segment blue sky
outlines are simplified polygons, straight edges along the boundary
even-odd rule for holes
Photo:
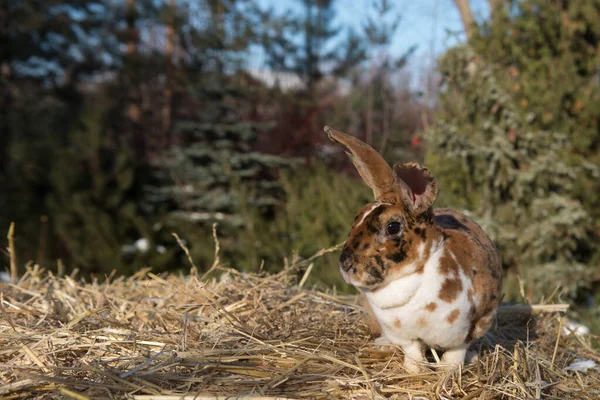
[[[455,44],[465,39],[461,19],[453,0],[391,0],[402,17],[400,25],[390,47],[392,54],[399,55],[403,54],[413,45],[418,45],[418,49],[411,59],[408,67],[414,75],[413,79],[418,79],[418,75],[428,69],[439,55],[445,50]],[[337,0],[337,11],[338,23],[360,29],[361,25],[369,11],[373,0]],[[298,0],[257,0],[261,5],[272,6],[278,11],[283,12],[288,9],[301,10]],[[488,0],[470,0],[475,19],[484,19],[488,14]],[[257,55],[256,64],[261,64],[260,55]]]

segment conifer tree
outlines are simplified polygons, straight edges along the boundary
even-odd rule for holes
[[[36,259],[31,253],[40,235],[40,217],[46,213],[45,196],[52,191],[49,174],[56,157],[56,151],[68,141],[68,133],[77,126],[82,97],[79,86],[84,79],[108,68],[111,53],[117,50],[115,44],[106,33],[111,21],[110,10],[103,1],[63,0],[29,0],[23,1],[8,0],[0,2],[0,132],[0,205],[4,212],[0,213],[0,227],[5,228],[11,222],[16,222],[18,235],[16,243],[19,251],[25,259]]]
[[[213,223],[219,223],[222,241],[235,236],[237,246],[224,246],[225,251],[243,251],[244,230],[249,228],[242,215],[268,216],[283,199],[283,192],[276,180],[279,168],[290,164],[290,160],[258,152],[253,147],[258,135],[271,124],[253,120],[252,116],[256,101],[252,96],[252,84],[242,71],[244,56],[255,37],[244,2],[235,0],[204,1],[201,8],[203,25],[199,28],[192,25],[198,21],[184,22],[181,28],[190,33],[183,49],[190,59],[179,72],[184,85],[180,85],[174,94],[173,136],[179,143],[157,162],[157,185],[149,187],[149,203],[156,209],[162,207],[170,210],[165,221],[186,236],[199,237],[206,241]],[[208,253],[196,254],[196,260],[200,265],[212,259],[212,250]]]
[[[46,198],[46,207],[51,218],[50,225],[56,238],[57,256],[67,260],[69,267],[78,267],[86,273],[108,274],[115,269],[123,275],[135,271],[135,263],[124,263],[122,248],[128,238],[140,237],[144,233],[145,225],[141,219],[134,200],[136,196],[136,170],[127,149],[120,143],[113,142],[111,136],[105,133],[106,124],[103,120],[107,114],[107,104],[100,100],[89,100],[84,104],[80,125],[69,134],[69,142],[56,151],[56,159],[51,168],[49,178],[52,189]]]
[[[258,10],[260,24],[259,37],[266,56],[267,65],[277,71],[289,71],[297,73],[303,80],[306,86],[306,93],[310,101],[315,101],[316,87],[326,76],[331,75],[338,77],[346,75],[361,64],[366,58],[366,44],[364,38],[360,36],[352,29],[345,29],[336,22],[335,0],[296,0],[301,7],[301,13],[289,11],[281,16],[277,16],[273,10]]]
[[[426,134],[429,141],[428,163],[440,181],[443,202],[472,210],[499,246],[505,266],[515,268],[526,280],[532,292],[543,293],[561,284],[570,296],[578,296],[584,288],[595,290],[593,285],[600,277],[596,267],[600,254],[596,245],[600,226],[598,220],[599,199],[596,195],[599,188],[600,96],[598,77],[600,34],[600,2],[596,0],[577,2],[550,2],[534,0],[510,2],[495,10],[493,19],[471,34],[470,44],[454,47],[439,60],[439,68],[445,81],[437,122]]]

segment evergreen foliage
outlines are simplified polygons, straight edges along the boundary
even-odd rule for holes
[[[394,55],[390,49],[391,41],[400,26],[401,17],[388,0],[373,1],[373,9],[365,18],[362,37],[369,61],[356,66],[351,74],[353,90],[347,95],[341,98],[333,105],[335,111],[327,123],[333,126],[342,126],[348,133],[361,138],[375,148],[390,162],[413,160],[420,157],[411,146],[411,136],[421,123],[413,118],[417,113],[414,106],[419,103],[409,88],[407,75],[402,75],[403,69],[412,53],[416,50],[416,45],[411,46],[404,54]]]
[[[0,60],[10,64],[11,73],[16,76],[53,83],[60,81],[76,81],[79,76],[96,72],[99,67],[106,67],[110,62],[110,55],[117,52],[117,42],[105,34],[107,30],[113,27],[112,8],[109,2],[96,0],[5,0],[2,5],[3,11],[2,16],[5,24],[1,31]]]
[[[133,273],[139,265],[131,262],[125,263],[122,254],[123,241],[128,237],[138,237],[143,233],[145,226],[132,199],[136,198],[136,170],[126,149],[119,143],[114,143],[103,130],[106,124],[102,121],[106,114],[106,105],[98,101],[94,103],[90,101],[84,104],[80,125],[69,134],[69,139],[55,154],[56,160],[52,165],[49,175],[51,190],[46,199],[46,207],[52,218],[50,222],[56,239],[55,244],[64,255],[68,255],[71,263],[83,268],[89,273],[109,274],[116,269],[123,273]]]
[[[278,208],[272,221],[261,221],[254,225],[254,234],[255,252],[259,258],[267,261],[267,266],[277,266],[278,261],[293,254],[306,258],[322,249],[331,247],[343,242],[358,210],[372,200],[372,191],[352,177],[341,174],[336,170],[321,163],[308,168],[298,168],[293,171],[286,171],[281,179],[287,200],[283,206]],[[324,256],[315,266],[314,274],[311,278],[311,283],[319,283],[329,287],[335,284],[339,288],[351,289],[343,281],[337,268],[339,253],[331,253]]]
[[[48,174],[56,157],[55,151],[67,140],[68,132],[76,125],[82,97],[76,86],[83,76],[89,77],[92,72],[106,67],[107,57],[115,48],[108,40],[104,42],[104,29],[111,25],[110,10],[98,1],[58,0],[42,1],[33,0],[21,1],[6,0],[0,3],[0,136],[0,208],[0,226],[5,227],[14,220],[17,226],[17,245],[22,254],[31,255],[31,251],[40,236],[40,217],[47,213],[44,203],[44,197],[51,189]]]
[[[37,242],[40,237],[40,218],[44,215],[48,215],[44,202],[45,196],[52,188],[48,174],[56,158],[57,148],[64,143],[66,135],[63,129],[72,129],[74,121],[70,120],[70,116],[77,113],[79,107],[63,96],[59,97],[52,91],[42,89],[29,82],[21,85],[2,115],[6,124],[1,136],[8,135],[5,151],[6,156],[2,161],[3,167],[0,173],[0,202],[2,209],[0,213],[0,223],[4,228],[14,221],[17,226],[17,237],[16,244],[20,254],[30,259],[35,259],[35,247],[42,244]],[[49,132],[60,132],[56,136]],[[76,98],[76,94],[71,94]]]
[[[310,99],[314,100],[318,83],[328,76],[345,76],[357,68],[366,58],[366,44],[365,39],[352,29],[344,30],[335,23],[335,0],[296,0],[303,10],[297,14],[290,11],[281,16],[277,16],[272,9],[264,10],[259,10],[258,14],[261,27],[259,31],[259,38],[265,52],[267,65],[277,71],[292,71],[302,77],[306,87],[306,93]]]
[[[356,211],[369,200],[368,189],[337,172],[342,163],[332,163],[334,171],[318,165],[319,158],[331,162],[322,131],[324,123],[355,127],[357,133],[364,130],[365,89],[369,86],[374,96],[371,105],[373,130],[385,132],[373,142],[395,160],[396,142],[406,146],[410,127],[404,124],[404,99],[393,83],[400,64],[390,59],[366,80],[369,34],[376,50],[371,55],[383,54],[398,21],[386,0],[376,2],[381,6],[362,32],[357,33],[337,24],[335,0],[298,0],[299,11],[280,16],[246,0],[66,1],[5,1],[0,6],[0,229],[15,221],[17,250],[20,260],[31,260],[52,269],[60,257],[69,271],[77,267],[85,274],[129,273],[142,266],[151,266],[155,272],[187,267],[186,257],[171,234],[177,232],[191,251],[194,261],[202,270],[213,263],[212,224],[217,222],[222,259],[234,267],[249,269],[276,268],[295,251],[302,258],[341,242]],[[245,72],[252,46],[263,46],[269,68],[296,72],[305,86],[288,92],[260,83]],[[334,253],[313,272],[316,281],[340,283]],[[380,16],[390,24],[377,24]],[[292,156],[304,156],[304,164]]]
[[[575,297],[595,288],[594,283],[600,280],[597,264],[600,254],[596,245],[600,226],[598,220],[599,199],[596,194],[599,188],[600,96],[597,67],[600,61],[600,1],[554,2],[524,0],[510,3],[495,14],[493,20],[476,34],[469,45],[456,46],[439,60],[439,69],[445,80],[437,122],[427,133],[429,147],[427,163],[441,181],[441,202],[470,209],[498,244],[505,266],[514,268],[527,282],[530,295],[548,293],[561,283],[569,296]]]
[[[113,75],[107,73],[121,66],[118,13],[119,5],[111,1],[28,1],[2,1],[0,16],[2,20],[0,51],[2,98],[0,153],[0,204],[3,211],[0,215],[0,224],[7,227],[10,222],[16,222],[17,250],[23,259],[38,262],[43,266],[56,265],[56,259],[61,258],[71,268],[77,267],[86,272],[108,273],[116,268],[126,272],[121,255],[121,245],[148,228],[140,226],[136,204],[138,194],[134,182],[141,178],[139,167],[134,170],[130,149],[123,147],[123,132],[111,132],[109,126],[120,117],[110,112],[119,102],[120,96],[111,97],[102,91],[103,86]],[[132,270],[138,264],[130,262]]]
[[[258,134],[270,127],[270,123],[252,120],[254,105],[253,90],[241,71],[243,56],[255,38],[245,11],[244,2],[232,0],[213,4],[209,2],[204,9],[208,16],[190,38],[190,45],[202,58],[192,60],[184,69],[186,87],[178,90],[176,102],[182,106],[176,112],[172,133],[179,142],[157,161],[157,184],[148,188],[148,208],[158,210],[166,204],[167,215],[162,222],[170,227],[177,225],[186,238],[194,231],[200,231],[209,238],[213,223],[218,223],[223,240],[233,236],[237,244],[249,228],[242,214],[250,208],[257,218],[273,215],[274,207],[284,202],[283,191],[277,181],[279,169],[294,164],[291,160],[257,151],[253,148]],[[212,251],[198,253],[193,249],[201,268],[212,262]],[[236,24],[236,29],[222,29],[230,24]],[[241,254],[244,250],[241,246],[232,253]]]

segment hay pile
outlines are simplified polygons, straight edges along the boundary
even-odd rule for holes
[[[292,266],[275,275],[246,275],[230,270],[205,283],[199,277],[157,276],[146,270],[128,278],[111,279],[105,283],[86,283],[73,277],[59,278],[38,269],[29,269],[17,285],[0,284],[0,398],[56,398],[211,399],[224,399],[228,396],[262,398],[466,398],[560,398],[600,399],[600,373],[594,369],[584,372],[563,370],[578,357],[600,361],[600,355],[591,348],[588,338],[561,335],[561,306],[504,306],[499,315],[497,326],[479,343],[480,362],[460,372],[432,372],[409,376],[402,369],[402,353],[394,347],[375,349],[367,333],[362,310],[355,303],[355,298],[305,290],[296,281],[296,268]]]

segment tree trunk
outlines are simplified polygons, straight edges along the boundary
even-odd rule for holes
[[[314,72],[316,61],[315,62],[314,35],[313,29],[315,22],[313,18],[313,7],[312,2],[307,2],[306,7],[305,39],[305,50],[306,56],[304,69],[305,68],[307,83],[307,88],[311,101],[314,99],[314,80],[315,76]]]
[[[126,58],[127,62],[130,64],[127,72],[128,74],[130,90],[126,111],[130,120],[138,124],[141,118],[141,113],[137,95],[136,93],[138,89],[134,75],[138,72],[134,66],[137,55],[137,31],[135,25],[135,0],[126,0],[126,13],[127,35]]]
[[[366,135],[365,142],[370,145],[372,145],[373,129],[373,118],[374,98],[373,77],[371,77],[368,84],[367,89],[367,98],[366,121]],[[370,69],[372,74],[373,65]]]
[[[125,0],[126,9],[125,16],[127,28],[126,47],[126,53],[124,58],[125,68],[123,73],[125,98],[125,117],[127,121],[127,129],[129,132],[129,140],[130,145],[133,150],[137,162],[145,162],[147,155],[147,133],[142,124],[142,98],[140,76],[141,78],[140,63],[138,49],[139,34],[136,25],[137,15],[135,5],[135,0]]]
[[[382,93],[382,137],[379,152],[382,156],[385,154],[386,149],[390,134],[391,105],[393,99],[389,96],[388,98],[388,93],[384,90]],[[384,83],[387,79],[385,75],[383,78]]]
[[[137,38],[137,33],[135,25],[135,0],[126,0],[126,12],[127,34],[127,48],[126,52],[127,56],[132,56],[136,53],[137,49],[137,43],[136,36]]]
[[[8,168],[9,158],[8,154],[11,141],[11,134],[8,113],[12,106],[13,94],[12,85],[11,46],[4,45],[0,52],[0,85],[0,109],[5,113],[0,120],[0,174],[4,173]],[[0,6],[0,39],[4,44],[10,41],[8,32],[10,23],[8,6],[5,1]]]
[[[175,22],[175,0],[169,0],[170,15],[167,27],[165,49],[165,57],[166,61],[165,70],[164,103],[163,105],[162,116],[164,133],[167,138],[168,145],[170,144],[170,140],[168,138],[169,133],[168,133],[171,123],[171,122],[173,87],[172,77],[173,71],[173,58]]]
[[[462,21],[467,35],[467,39],[470,40],[472,36],[474,24],[474,21],[471,9],[469,4],[469,0],[454,0],[457,7],[461,16]]]

